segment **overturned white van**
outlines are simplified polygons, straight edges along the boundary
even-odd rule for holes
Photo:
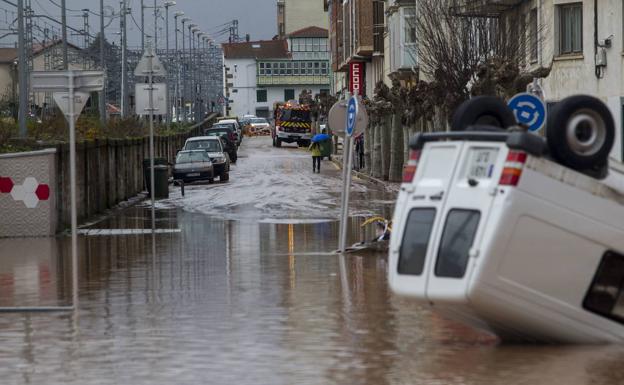
[[[592,343],[624,341],[624,196],[612,187],[620,177],[609,171],[608,156],[613,144],[614,122],[606,106],[593,97],[576,96],[561,101],[549,115],[547,139],[514,128],[515,119],[503,102],[489,97],[473,98],[458,109],[453,121],[453,131],[417,135],[410,144],[411,152],[395,211],[389,255],[389,283],[395,293],[415,298],[462,322],[490,331],[509,341]]]

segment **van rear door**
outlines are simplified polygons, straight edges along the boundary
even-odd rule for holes
[[[458,160],[463,148],[463,142],[431,142],[424,145],[415,177],[411,184],[404,184],[402,189],[393,220],[395,229],[392,235],[390,255],[390,284],[395,292],[420,298],[425,298],[427,282],[427,273],[430,263],[431,240],[435,238],[435,229],[438,217],[443,210],[452,178],[458,166]]]
[[[427,299],[432,302],[439,301],[465,301],[468,283],[474,264],[472,257],[478,256],[478,246],[495,196],[498,183],[508,150],[504,143],[496,142],[472,142],[466,141],[463,146],[455,172],[451,179],[447,197],[439,214],[431,252],[432,256],[428,269]]]

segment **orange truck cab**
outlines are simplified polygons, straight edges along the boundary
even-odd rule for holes
[[[299,104],[294,101],[290,101],[285,103],[276,103],[274,107],[274,112],[275,124],[272,132],[273,146],[277,147],[281,147],[282,142],[291,143],[297,143],[299,147],[309,146],[312,136],[312,128],[311,113],[308,106]]]

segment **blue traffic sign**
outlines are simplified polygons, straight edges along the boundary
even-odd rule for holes
[[[356,120],[358,113],[358,105],[356,96],[352,96],[349,100],[347,108],[347,113],[346,132],[348,136],[352,136],[356,124]]]
[[[514,114],[518,123],[527,127],[531,131],[538,131],[543,127],[546,121],[546,107],[543,101],[534,95],[527,93],[521,93],[516,95],[509,100],[508,105],[510,107]]]

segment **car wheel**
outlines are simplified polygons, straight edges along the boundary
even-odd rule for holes
[[[221,182],[225,182],[229,180],[229,173],[227,172],[225,172],[220,175],[220,180]]]
[[[493,127],[497,127],[502,130],[507,128],[516,124],[516,120],[514,115],[510,108],[506,105],[504,101],[496,97],[490,96],[478,96],[470,99],[461,104],[454,113],[451,125],[451,131],[465,131],[469,126],[480,125]]]
[[[209,178],[208,180],[209,184],[213,184],[215,180],[213,179],[215,178]]]
[[[556,104],[548,116],[546,137],[549,149],[553,157],[563,165],[579,170],[587,169],[603,165],[608,161],[608,157],[614,144],[615,134],[614,120],[607,106],[597,98],[585,95],[576,95],[564,99]]]
[[[281,141],[278,137],[276,140],[276,147],[280,148],[281,146]]]

